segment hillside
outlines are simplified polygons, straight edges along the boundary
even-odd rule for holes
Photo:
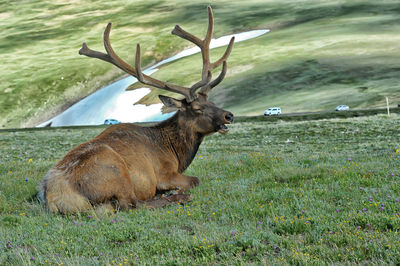
[[[215,17],[214,37],[253,29],[270,28],[271,32],[259,38],[236,44],[229,60],[228,74],[224,81],[212,94],[213,101],[239,115],[259,115],[267,106],[278,105],[286,112],[332,110],[337,104],[348,104],[352,108],[384,107],[384,97],[388,95],[393,104],[400,102],[399,84],[400,74],[400,34],[400,8],[397,1],[318,1],[314,0],[298,1],[259,0],[239,1],[136,1],[132,2],[120,1],[71,1],[67,4],[62,1],[32,1],[0,1],[0,27],[2,31],[0,38],[1,77],[0,88],[0,128],[11,127],[32,126],[45,120],[88,94],[121,77],[123,73],[111,65],[97,60],[85,58],[76,54],[82,42],[86,40],[92,49],[102,50],[102,33],[107,22],[113,21],[111,39],[117,53],[132,63],[137,41],[142,44],[143,65],[150,65],[191,45],[170,33],[174,25],[179,24],[186,30],[201,36],[205,33],[207,18],[206,6],[211,3]],[[200,57],[196,55],[167,65],[155,74],[156,78],[188,86],[200,78]],[[148,103],[154,102],[156,91],[142,101]],[[212,52],[213,58],[223,52],[223,47]]]

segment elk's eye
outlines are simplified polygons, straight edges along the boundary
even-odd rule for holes
[[[198,114],[203,114],[203,108],[199,107],[195,107],[194,109],[193,107],[194,112]]]
[[[205,108],[201,105],[196,103],[192,103],[192,105],[191,106],[193,111],[198,114],[202,114],[204,109]]]

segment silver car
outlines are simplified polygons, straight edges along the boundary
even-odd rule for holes
[[[120,123],[121,122],[115,119],[106,119],[104,122],[105,125],[111,125]]]
[[[335,110],[336,111],[348,111],[350,109],[349,106],[345,105],[340,105],[336,107]]]

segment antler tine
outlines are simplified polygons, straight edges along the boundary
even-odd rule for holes
[[[111,45],[109,36],[110,34],[112,23],[110,23],[112,22],[108,23],[104,33],[103,42],[104,40],[104,47],[107,53],[111,59],[113,64],[115,65],[129,74],[130,74],[136,77],[136,73],[135,69],[119,57],[114,51]]]
[[[211,71],[210,66],[210,55],[209,48],[212,37],[214,21],[213,16],[212,8],[208,5],[208,19],[209,17],[207,32],[204,40],[203,41],[202,53],[203,61],[202,78],[204,79],[209,71]]]
[[[135,64],[137,79],[141,82],[143,83],[144,81],[144,79],[141,68],[141,58],[140,45],[138,42],[136,49]]]
[[[90,49],[85,42],[82,45],[81,49],[79,50],[79,54],[81,55],[85,55],[89,57],[97,58],[102,60],[105,61],[112,63],[110,60],[110,59],[107,54],[106,54],[96,51]]]
[[[232,50],[235,38],[236,37],[232,37],[225,52],[222,57],[213,63],[212,63],[210,68],[213,69],[214,69],[219,66],[222,62],[227,61],[227,59],[229,56]]]
[[[136,73],[135,69],[125,62],[115,54],[114,50],[112,48],[109,40],[109,36],[112,24],[108,23],[106,28],[104,32],[104,43],[105,49],[107,52],[107,54],[93,50],[92,50],[88,47],[86,43],[82,43],[82,47],[79,51],[80,56],[81,55],[85,55],[89,57],[101,59],[102,60],[113,64],[121,69],[126,72],[136,77]]]
[[[212,37],[214,21],[212,9],[209,5],[208,8],[208,16],[209,20],[207,32],[204,41],[204,43],[207,44],[207,48],[208,48]]]
[[[202,40],[190,33],[182,29],[179,25],[175,25],[175,26],[171,33],[182,38],[187,40],[195,44],[200,47],[202,46]]]
[[[226,61],[223,61],[222,71],[221,72],[217,78],[210,83],[205,86],[202,87],[199,93],[205,95],[207,95],[211,89],[218,85],[224,78],[226,74],[227,70],[227,65]]]

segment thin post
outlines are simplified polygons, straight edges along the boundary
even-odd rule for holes
[[[386,97],[387,111],[388,116],[390,116],[389,102],[388,97]]]

